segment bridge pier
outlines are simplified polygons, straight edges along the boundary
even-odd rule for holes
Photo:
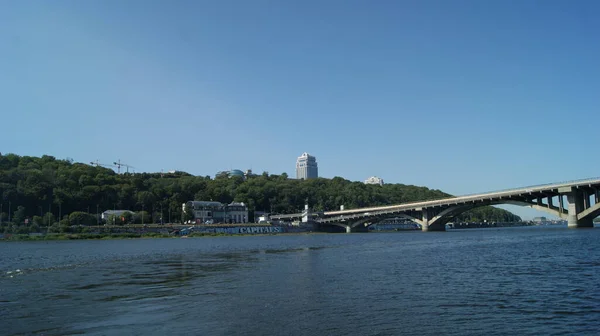
[[[446,231],[445,224],[439,224],[435,223],[431,225],[421,225],[422,229],[423,232],[436,231]]]
[[[433,218],[433,214],[432,214],[430,209],[425,208],[425,209],[420,210],[422,211],[422,218],[420,224],[423,232],[434,231],[446,231],[445,228],[445,224],[442,223],[437,221],[431,221]]]
[[[568,207],[568,211],[567,220],[569,228],[593,228],[594,226],[592,217],[586,218],[580,218],[577,216],[589,207],[589,195],[579,189],[569,188],[569,192],[567,194]]]
[[[570,214],[568,217],[568,227],[571,228],[592,228],[594,227],[593,218],[579,219],[577,219],[577,216],[572,216],[576,218],[573,218]]]

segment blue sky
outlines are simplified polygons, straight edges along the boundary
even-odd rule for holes
[[[14,1],[0,3],[0,151],[35,156],[47,154],[82,162],[122,160],[142,171],[181,170],[200,175],[213,175],[216,171],[234,168],[294,174],[296,157],[306,150],[318,158],[320,176],[360,180],[376,174],[388,182],[428,186],[458,195],[534,184],[599,176],[600,158],[595,154],[600,120],[600,45],[597,34],[600,30],[600,4],[595,1],[341,1],[160,1],[156,0]],[[515,211],[526,216],[534,212]]]

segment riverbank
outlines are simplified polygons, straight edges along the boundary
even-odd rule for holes
[[[134,233],[114,233],[110,234],[98,233],[86,233],[34,235],[24,234],[19,234],[5,235],[0,238],[0,242],[21,241],[46,241],[69,240],[99,240],[134,239],[143,239],[166,238],[176,239],[187,238],[214,237],[256,236],[294,235],[311,234],[324,234],[327,232],[293,232],[271,233],[261,233],[255,234],[249,233],[245,234],[217,233],[208,232],[204,233],[200,232],[195,232],[188,235],[175,235],[155,233],[144,233],[140,234]]]
[[[307,233],[312,231],[312,227],[298,227],[276,226],[261,224],[247,223],[249,224],[227,224],[205,225],[138,225],[116,226],[76,226],[66,227],[64,232],[54,232],[10,233],[0,234],[0,240],[19,241],[60,240],[103,239],[120,239],[153,238],[210,237],[219,236],[250,235],[266,235]]]
[[[180,238],[180,236],[175,236],[166,234],[152,233],[138,234],[134,233],[63,233],[61,234],[47,234],[41,235],[19,234],[5,235],[0,241],[32,241],[55,240],[82,240],[87,239],[91,240],[112,239],[128,239],[151,238]],[[217,234],[212,234],[216,236]]]

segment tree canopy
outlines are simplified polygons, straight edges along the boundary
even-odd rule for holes
[[[210,200],[228,203],[235,201],[247,203],[250,212],[259,211],[274,213],[296,213],[302,210],[307,199],[312,208],[317,211],[336,210],[343,204],[345,209],[439,199],[452,196],[439,190],[403,184],[369,185],[359,182],[352,182],[340,177],[303,180],[288,179],[287,174],[276,175],[265,173],[247,178],[222,176],[214,178],[192,175],[184,172],[168,173],[128,173],[118,174],[111,169],[74,162],[70,159],[62,160],[46,155],[39,157],[8,155],[0,155],[0,215],[3,221],[7,221],[10,207],[10,217],[13,222],[36,216],[36,222],[60,220],[74,213],[71,219],[82,224],[93,224],[96,222],[81,213],[94,214],[107,210],[116,209],[147,212],[151,217],[148,221],[158,222],[160,218],[177,222],[181,220],[183,203],[192,200]],[[521,219],[507,211],[491,207],[481,207],[460,215],[462,220],[517,221]]]

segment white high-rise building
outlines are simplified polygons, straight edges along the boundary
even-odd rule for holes
[[[383,179],[375,176],[371,176],[373,177],[370,177],[363,182],[366,184],[374,184],[383,185],[384,183]]]
[[[296,179],[301,179],[318,178],[318,168],[317,164],[316,157],[312,156],[305,152],[301,156],[297,158],[296,167]]]

